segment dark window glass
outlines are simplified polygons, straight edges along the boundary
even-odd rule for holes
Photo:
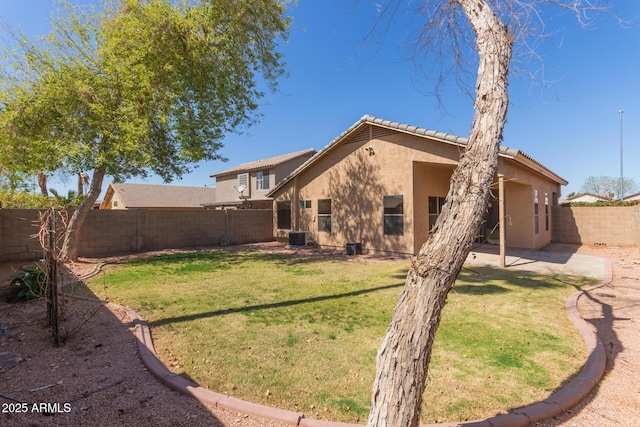
[[[291,229],[291,201],[282,201],[276,203],[277,211],[277,229]]]
[[[534,189],[534,222],[535,234],[539,234],[539,210],[538,191]]]
[[[400,236],[404,234],[403,227],[404,222],[403,207],[403,196],[401,195],[383,196],[383,221],[384,235],[393,235]]]
[[[428,201],[429,199],[429,230],[433,229],[437,220],[439,216],[442,211],[442,208],[445,202],[445,197],[441,197],[429,196]]]
[[[318,202],[318,232],[331,232],[331,216],[332,212],[331,199],[319,199]]]
[[[311,201],[312,200],[300,200],[299,202],[299,206],[301,210],[311,209],[312,206]]]
[[[545,230],[548,231],[549,231],[550,220],[549,211],[549,197],[547,193],[545,193]]]

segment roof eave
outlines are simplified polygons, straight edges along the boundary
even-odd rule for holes
[[[373,125],[416,136],[421,136],[429,138],[445,143],[461,147],[466,147],[468,142],[468,138],[462,137],[418,127],[399,123],[365,115],[360,119],[305,162],[286,177],[267,194],[267,197],[273,197],[275,193],[289,182],[297,175],[301,173],[325,155],[341,142],[358,131],[364,126]],[[500,149],[499,155],[506,158],[510,158],[550,179],[562,185],[567,185],[569,182],[551,171],[524,153],[518,150],[503,146]]]
[[[568,185],[568,181],[553,172],[520,150],[505,147],[501,149],[500,156],[511,159],[557,183],[564,186]]]

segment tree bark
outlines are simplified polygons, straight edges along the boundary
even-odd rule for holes
[[[43,172],[42,171],[38,173],[37,178],[38,184],[40,188],[41,192],[45,197],[49,197],[49,194],[47,186],[47,175]]]
[[[84,195],[85,191],[85,190],[89,185],[90,182],[88,174],[85,172],[79,172],[78,174],[78,178],[77,189],[78,187],[77,195],[80,196]]]
[[[106,166],[102,165],[94,170],[93,175],[87,196],[83,200],[74,212],[69,221],[64,239],[62,248],[60,252],[60,257],[64,260],[73,260],[77,259],[78,253],[78,240],[79,232],[88,214],[101,192],[102,184],[106,171]]]
[[[77,195],[80,196],[84,194],[84,184],[83,179],[82,172],[78,172],[77,191]]]
[[[385,338],[378,353],[377,372],[372,394],[372,405],[367,426],[381,427],[418,426],[434,338],[446,298],[469,252],[487,207],[490,188],[497,170],[499,149],[508,106],[508,70],[511,57],[512,37],[508,29],[495,15],[486,0],[455,0],[463,10],[475,33],[479,59],[475,101],[475,112],[468,144],[451,178],[450,189],[440,217],[418,254],[414,258]]]

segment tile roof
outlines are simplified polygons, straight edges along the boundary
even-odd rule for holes
[[[579,198],[585,197],[585,196],[597,199],[600,201],[607,201],[611,200],[611,198],[588,192],[582,192],[584,193],[579,193],[572,196],[566,198],[566,202],[567,200],[569,202]]]
[[[254,161],[242,164],[236,166],[214,174],[209,176],[213,178],[220,176],[235,174],[242,172],[248,172],[256,170],[272,168],[273,167],[298,157],[307,156],[311,156],[317,152],[313,149],[306,149],[299,151]]]
[[[118,195],[127,208],[201,208],[203,204],[211,202],[215,200],[215,188],[165,185],[140,184],[126,183],[111,183],[110,186]]]
[[[447,143],[463,147],[467,146],[468,138],[431,130],[424,128],[387,120],[368,115],[364,115],[361,119],[356,122],[294,171],[289,176],[285,178],[272,190],[266,195],[270,197],[280,188],[301,171],[303,171],[335,146],[352,135],[358,129],[367,124],[374,125],[381,127],[419,136],[429,137]],[[547,176],[562,185],[567,185],[568,182],[525,153],[519,150],[501,146],[499,156],[513,159]]]

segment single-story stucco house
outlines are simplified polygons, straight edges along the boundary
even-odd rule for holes
[[[203,204],[215,200],[215,188],[183,186],[162,185],[150,184],[118,183],[112,182],[108,187],[99,209],[127,210],[134,209],[162,209],[185,210],[203,209]]]
[[[640,192],[638,192],[624,197],[624,201],[640,201]]]
[[[574,203],[578,202],[589,203],[604,202],[611,201],[611,198],[601,196],[596,194],[585,192],[586,193],[581,193],[571,196],[566,199],[561,201],[561,203]]]
[[[436,220],[448,191],[450,178],[467,143],[465,138],[369,116],[364,116],[288,176],[266,195],[274,199],[274,235],[279,240],[287,240],[292,232],[298,238],[304,233],[306,243],[312,242],[322,246],[345,248],[348,243],[357,243],[364,251],[409,254],[415,254],[426,240],[427,233]],[[505,207],[505,241],[507,246],[532,249],[540,248],[551,242],[552,205],[557,204],[562,186],[568,182],[521,151],[502,146],[500,150],[498,171],[479,240],[499,239],[499,203],[501,198]],[[498,186],[500,180],[504,190],[501,196]]]

